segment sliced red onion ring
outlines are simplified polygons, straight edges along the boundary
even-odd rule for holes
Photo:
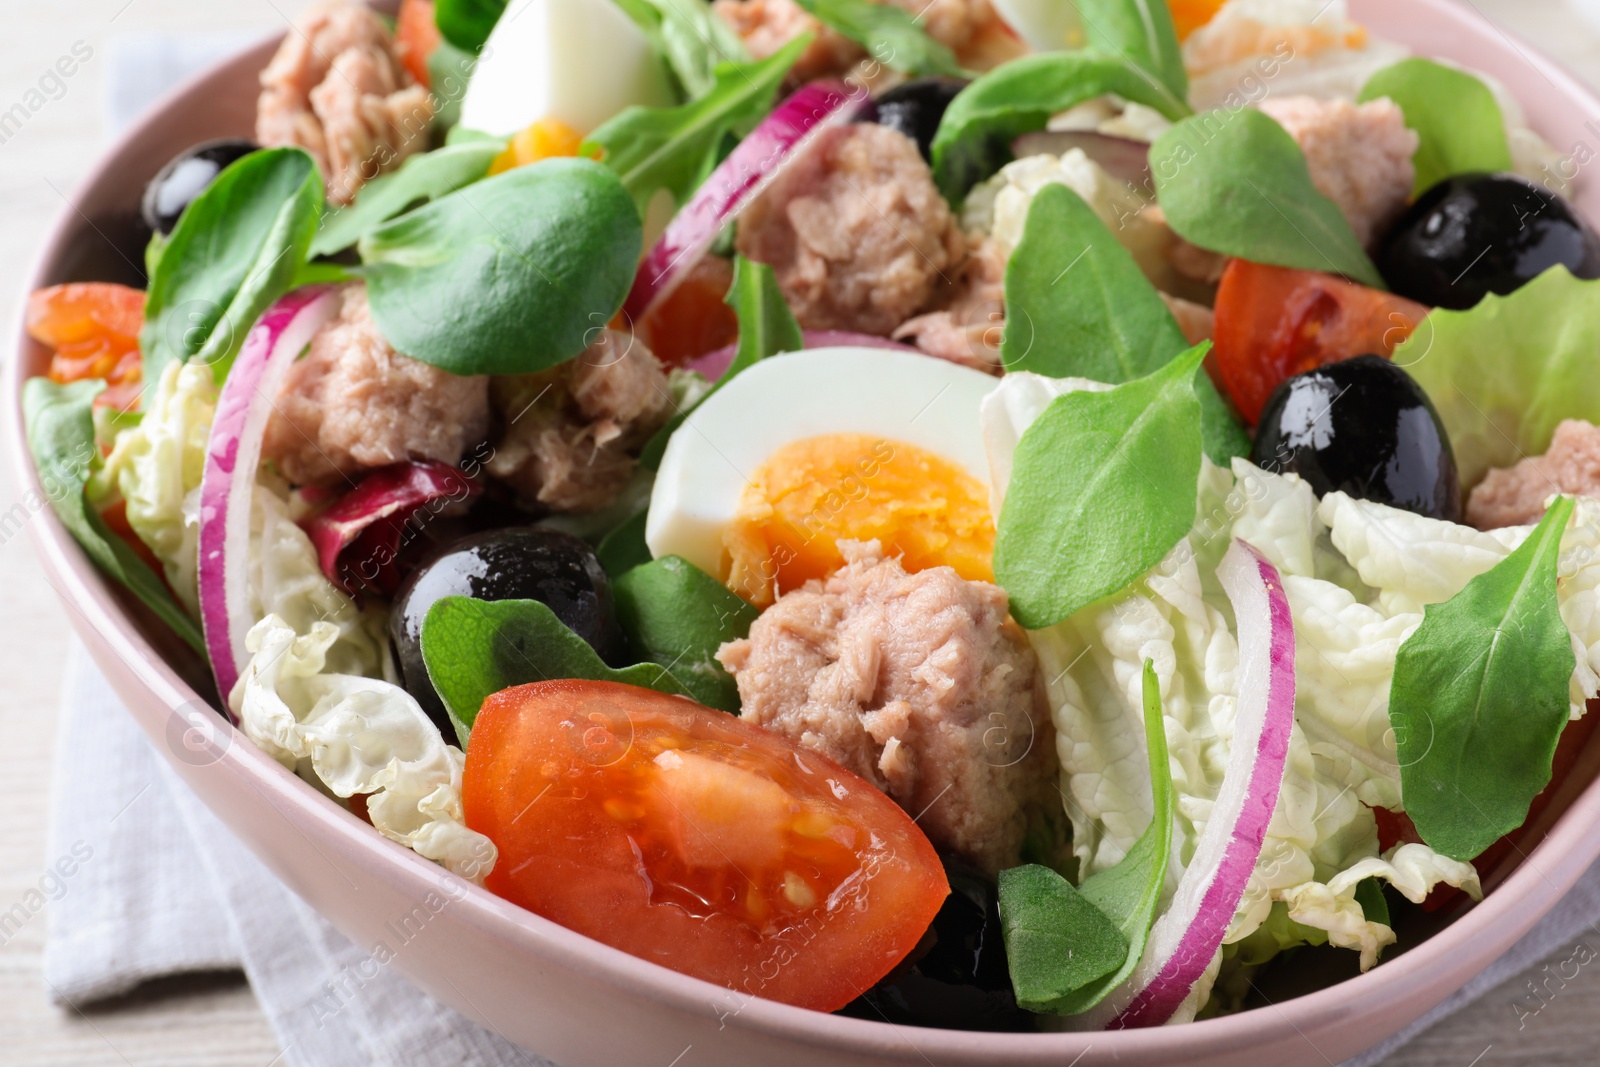
[[[398,588],[400,576],[397,560],[410,522],[427,511],[434,514],[453,513],[457,506],[482,493],[482,487],[452,466],[438,461],[412,461],[394,464],[369,472],[355,487],[322,512],[302,523],[317,550],[321,569],[328,580],[353,595],[366,588],[386,596]]]
[[[711,174],[668,225],[665,232],[643,260],[623,310],[628,318],[637,323],[654,303],[668,294],[705,252],[729,221],[737,216],[788,162],[799,157],[814,138],[831,127],[851,121],[872,103],[864,90],[855,92],[840,82],[822,81],[807,84],[785,99],[747,136]]]
[[[1012,144],[1013,155],[1019,158],[1041,154],[1062,155],[1074,148],[1082,149],[1088,157],[1116,178],[1139,187],[1149,185],[1151,181],[1148,156],[1149,146],[1146,142],[1087,131],[1038,131],[1021,135]]]
[[[249,333],[221,391],[211,431],[201,487],[198,587],[202,621],[209,656],[221,695],[225,702],[248,658],[243,639],[253,623],[249,602],[248,574],[251,509],[265,430],[284,376],[318,330],[338,314],[341,300],[337,288],[311,285],[284,296],[265,313]]]
[[[834,347],[864,347],[919,352],[915,347],[880,336],[833,330],[803,331],[803,347],[807,349]],[[721,378],[734,358],[738,347],[736,342],[695,358],[684,365],[685,369],[699,373],[708,380],[714,382]]]
[[[1295,640],[1289,604],[1278,571],[1248,543],[1235,539],[1217,573],[1237,618],[1240,662],[1233,741],[1224,780],[1169,908],[1153,925],[1141,961],[1126,983],[1094,1013],[1110,1029],[1156,1026],[1169,1020],[1210,964],[1228,928],[1259,857],[1284,776],[1295,704]]]

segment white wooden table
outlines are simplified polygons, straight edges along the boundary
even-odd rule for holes
[[[13,321],[24,275],[50,220],[104,145],[102,87],[109,43],[119,36],[153,32],[280,29],[308,0],[6,0],[0,20],[0,113],[20,102],[31,113],[18,130],[0,132],[0,322]],[[197,976],[173,981],[109,1008],[79,1012],[59,1010],[48,1001],[39,969],[46,919],[40,914],[9,938],[0,934],[0,1062],[19,1067],[181,1067],[270,1067],[281,1055],[243,980],[228,976]],[[46,865],[46,833],[57,696],[69,630],[63,609],[42,577],[24,538],[0,529],[0,911],[6,910],[37,883]],[[1538,968],[1488,994],[1475,1008],[1427,1034],[1391,1061],[1394,1067],[1496,1067],[1500,1065],[1588,1065],[1600,1062],[1600,968],[1589,967],[1552,997],[1542,1012],[1519,1029],[1515,1004],[1523,1002]],[[1575,0],[1468,0],[1473,6],[1522,35],[1600,85],[1600,24],[1584,19]],[[95,53],[59,90],[52,82],[39,93],[41,76],[81,40]],[[0,514],[20,497],[8,475],[0,471]],[[1599,930],[1588,941],[1600,951]],[[1571,957],[1571,945],[1551,958]]]

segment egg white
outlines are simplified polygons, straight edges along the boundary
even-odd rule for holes
[[[542,119],[556,119],[584,136],[630,105],[668,106],[675,102],[663,64],[640,28],[612,0],[513,0],[490,33],[462,100],[461,126],[500,136],[511,135]]]
[[[645,540],[655,558],[676,554],[711,574],[720,573],[724,553],[723,533],[734,520],[743,491],[759,468],[783,445],[820,435],[858,433],[914,445],[957,465],[987,488],[990,480],[980,421],[980,406],[998,380],[979,371],[921,354],[863,347],[815,348],[766,359],[746,370],[704,401],[673,435],[660,464],[647,515]]]

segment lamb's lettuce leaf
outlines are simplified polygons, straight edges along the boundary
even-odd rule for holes
[[[1374,73],[1357,96],[1360,103],[1386,96],[1401,108],[1407,126],[1419,135],[1419,145],[1413,156],[1415,171],[1414,194],[1420,194],[1438,182],[1454,175],[1479,171],[1496,172],[1511,171],[1513,162],[1502,112],[1492,92],[1478,77],[1422,57],[1409,57]]]
[[[1055,378],[1080,377],[1115,385],[1148,375],[1191,346],[1168,308],[1132,257],[1079,194],[1063,185],[1049,184],[1036,195],[1030,206],[1021,243],[1006,265],[1005,292],[1008,322],[1000,352],[1007,371],[1031,371]],[[1249,452],[1250,440],[1207,374],[1195,380],[1202,413],[1202,434],[1207,456],[1220,465]]]
[[[448,146],[410,158],[396,171],[378,176],[363,186],[352,205],[326,214],[310,248],[311,256],[330,255],[353,245],[377,227],[414,206],[449,194],[484,177],[493,161],[506,147],[501,139],[482,139]]]
[[[1473,308],[1465,311],[1434,309],[1424,318],[1410,338],[1397,349],[1392,360],[1407,370],[1433,401],[1449,434],[1464,489],[1474,486],[1490,468],[1512,466],[1522,458],[1546,452],[1558,423],[1569,418],[1600,423],[1600,374],[1595,374],[1595,353],[1600,351],[1600,281],[1579,280],[1557,265],[1506,297],[1490,295]]]
[[[680,557],[669,556],[634,567],[613,582],[617,616],[636,656],[664,667],[703,705],[737,714],[741,706],[735,681],[714,657],[723,643],[745,637],[760,611],[711,576]]]
[[[710,5],[702,0],[613,0],[644,32],[666,61],[685,98],[695,99],[705,95],[715,87],[715,68],[722,63],[748,64],[752,58],[744,44],[728,23],[714,13]]]
[[[1569,685],[1575,664],[1572,640],[1559,608],[1557,578],[1562,538],[1575,507],[1572,497],[1559,497],[1527,540],[1493,568],[1475,577],[1445,603],[1427,605],[1421,626],[1398,647],[1388,709],[1396,738],[1405,807],[1424,842],[1443,855],[1467,861],[1525,822],[1531,802],[1550,781],[1555,747],[1569,719]]]
[[[886,66],[915,75],[940,75],[956,77],[971,77],[948,47],[929,36],[916,15],[893,4],[874,0],[797,0],[800,6],[822,23],[865,48],[874,59]]]
[[[1188,95],[1188,78],[1170,9],[1165,0],[1073,0],[1089,46],[1104,53],[1122,57],[1163,84],[1177,98],[1186,99]]]
[[[1150,161],[1159,203],[1173,231],[1201,248],[1266,264],[1341,274],[1376,289],[1387,287],[1338,205],[1314,187],[1304,155],[1298,144],[1278,122],[1259,110],[1247,108],[1238,111],[1216,110],[1181,121],[1161,135],[1150,148]]]
[[[974,185],[992,175],[1013,158],[1009,145],[1019,134],[1044,129],[1050,116],[1110,92],[1152,108],[1175,121],[1193,113],[1185,101],[1156,79],[1119,56],[1084,51],[1039,53],[1013,60],[980,77],[954,98],[945,112],[932,145],[932,163],[937,183],[947,199],[958,203]]]
[[[1078,888],[1046,867],[1030,866],[1001,872],[1000,907],[1008,960],[1018,1003],[1029,1010],[1072,1015],[1091,1009],[1126,980],[1140,961],[1163,889],[1171,846],[1175,803],[1158,681],[1152,661],[1145,661],[1142,683],[1144,723],[1153,799],[1153,817],[1121,862],[1089,877]]]
[[[508,5],[508,0],[435,0],[435,22],[446,42],[474,55],[480,50]]]

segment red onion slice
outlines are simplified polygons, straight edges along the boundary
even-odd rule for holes
[[[914,347],[880,336],[833,330],[802,331],[804,349],[836,347],[862,347],[914,352],[921,352]],[[697,357],[684,365],[685,369],[696,372],[714,383],[726,372],[736,354],[738,345],[734,343]]]
[[[251,509],[265,430],[284,376],[318,330],[338,314],[341,299],[336,288],[310,285],[286,295],[266,311],[248,335],[222,389],[212,426],[201,486],[198,586],[203,628],[213,671],[225,703],[248,657],[243,641],[253,622],[249,602],[248,574]]]
[[[799,157],[814,139],[830,127],[850,122],[871,103],[866,91],[853,91],[840,82],[822,81],[807,84],[786,98],[747,136],[711,174],[668,225],[665,232],[644,259],[622,310],[631,321],[639,322],[654,303],[669,293],[706,251],[726,224],[738,215],[789,161]]]
[[[1230,924],[1261,851],[1284,776],[1295,704],[1295,640],[1290,609],[1279,572],[1248,543],[1235,539],[1219,567],[1218,577],[1235,610],[1239,644],[1239,687],[1231,751],[1225,777],[1170,906],[1153,925],[1141,961],[1127,982],[1094,1013],[1110,1029],[1155,1026],[1168,1021],[1210,964]]]
[[[399,584],[398,557],[413,518],[421,519],[425,512],[441,514],[482,493],[481,487],[451,465],[435,461],[411,461],[394,464],[372,471],[333,504],[302,524],[316,549],[323,575],[352,595],[367,588],[383,595],[392,594]]]

